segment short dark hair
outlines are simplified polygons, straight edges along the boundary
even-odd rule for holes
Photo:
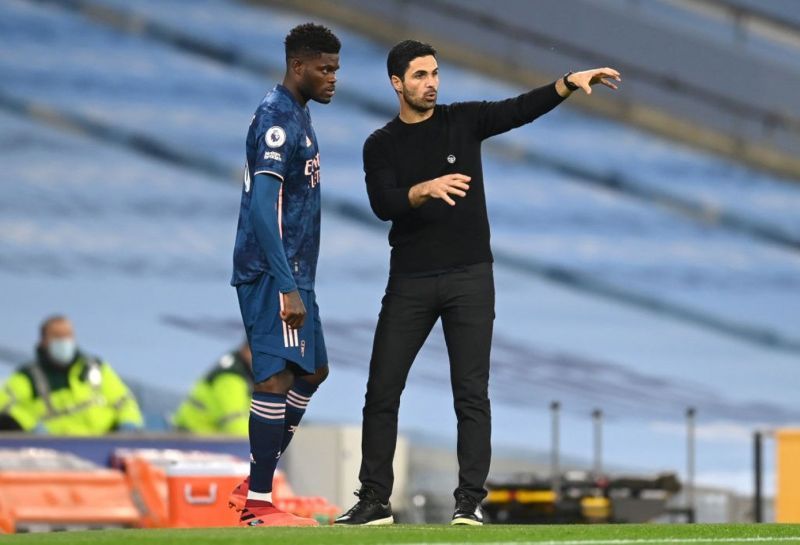
[[[405,40],[395,45],[390,51],[387,58],[387,69],[389,77],[396,76],[403,80],[404,75],[411,61],[418,57],[429,56],[436,56],[436,51],[431,45],[413,40]]]
[[[290,58],[314,58],[319,56],[324,53],[333,54],[340,53],[341,44],[339,40],[330,29],[324,26],[313,23],[307,23],[296,26],[292,29],[286,37],[284,42],[287,63]]]

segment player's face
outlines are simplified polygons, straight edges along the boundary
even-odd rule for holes
[[[325,104],[330,103],[335,93],[336,80],[336,73],[339,68],[339,54],[322,53],[319,57],[308,59],[303,62],[304,67],[301,84],[301,91],[308,100],[312,100]]]
[[[439,74],[437,60],[432,56],[426,56],[413,59],[406,70],[403,81],[393,78],[397,90],[401,92],[404,101],[412,108],[420,112],[428,111],[435,107],[438,93],[439,81]]]

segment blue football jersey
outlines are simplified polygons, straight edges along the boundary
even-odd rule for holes
[[[300,105],[283,85],[277,85],[264,98],[258,107],[249,128],[246,143],[246,163],[237,232],[234,251],[232,285],[251,282],[264,272],[270,273],[270,266],[258,241],[249,217],[252,196],[250,191],[253,179],[258,174],[272,175],[282,181],[277,211],[281,235],[288,262],[298,288],[313,289],[319,252],[321,213],[320,180],[320,164],[318,147],[308,108]]]

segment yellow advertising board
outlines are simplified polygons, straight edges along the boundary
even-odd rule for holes
[[[779,523],[800,523],[800,428],[777,430],[775,434],[776,446],[776,478],[775,521]]]

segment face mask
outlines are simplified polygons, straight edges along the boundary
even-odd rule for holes
[[[72,362],[77,352],[77,346],[75,340],[72,338],[58,338],[50,341],[47,346],[48,356],[56,363],[66,365]]]

